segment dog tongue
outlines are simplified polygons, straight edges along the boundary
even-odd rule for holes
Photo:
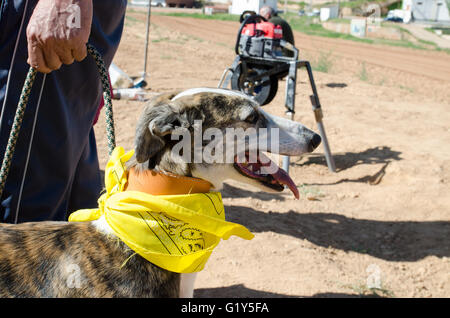
[[[281,184],[286,185],[293,193],[296,199],[299,199],[299,192],[295,184],[286,171],[281,168],[279,168],[277,172],[273,174],[271,174],[274,179]]]
[[[270,173],[270,174],[277,182],[286,186],[291,190],[294,195],[296,199],[299,199],[299,192],[293,180],[292,180],[287,172],[281,168],[277,166],[278,170],[274,173]],[[277,165],[266,156],[261,153],[259,155],[260,159],[261,157],[265,157],[265,162],[270,161],[270,164],[275,165],[275,166]]]

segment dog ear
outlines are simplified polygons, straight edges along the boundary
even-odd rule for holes
[[[164,148],[166,142],[164,137],[170,135],[176,128],[181,126],[186,127],[186,119],[179,113],[178,108],[173,105],[167,100],[162,101],[160,99],[156,104],[153,102],[147,105],[137,124],[135,140],[135,151],[136,159],[140,164],[150,159],[149,166],[150,169],[154,168],[155,163],[151,159],[160,151]]]

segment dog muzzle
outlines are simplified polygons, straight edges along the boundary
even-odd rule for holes
[[[127,172],[125,164],[133,155],[133,151],[126,153],[122,147],[117,147],[113,152],[107,164],[105,171],[105,181],[106,191],[98,200],[99,205],[98,209],[87,209],[79,210],[71,214],[69,218],[71,222],[96,220],[103,216],[116,236],[120,239],[135,252],[155,265],[170,271],[180,273],[201,272],[213,250],[219,243],[221,239],[228,239],[232,234],[248,240],[255,236],[244,226],[234,223],[225,221],[225,212],[220,192],[209,192],[210,184],[204,180],[149,171],[138,174],[132,170]]]

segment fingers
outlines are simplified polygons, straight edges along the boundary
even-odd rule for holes
[[[39,0],[34,9],[26,30],[28,45],[28,63],[39,71],[46,73],[59,69],[62,64],[70,65],[74,62],[83,60],[87,54],[86,44],[88,40],[91,28],[92,20],[92,0],[79,0],[74,4],[67,5],[67,1],[71,3],[73,1]],[[81,20],[80,24],[73,25],[68,23],[69,19],[73,17],[76,21]]]
[[[61,67],[62,63],[60,58],[55,49],[53,48],[55,47],[52,42],[53,41],[48,41],[47,45],[42,46],[42,49],[44,57],[46,64],[46,66],[52,70],[57,70]]]
[[[70,40],[57,38],[53,35],[48,36],[47,34],[39,34],[35,26],[29,26],[27,33],[28,58],[27,63],[38,71],[44,73],[49,73],[60,68],[62,64],[71,65],[75,59],[79,61],[83,60],[87,54],[86,46],[78,40]]]
[[[38,71],[44,73],[50,73],[52,70],[47,65],[42,51],[41,48],[31,41],[28,41],[28,58],[27,63]]]
[[[72,49],[72,53],[73,57],[76,61],[82,61],[87,55],[87,49],[85,44],[81,44]]]
[[[59,58],[62,63],[68,65],[72,64],[74,61],[74,57],[71,49],[69,48],[71,47],[63,46],[57,46],[55,51]]]
[[[44,44],[40,42],[30,39],[28,42],[28,58],[27,63],[42,73],[49,73],[60,68],[62,64],[70,65],[75,61],[82,61],[87,55],[86,45],[82,44],[73,49],[68,46],[59,46],[48,41]]]

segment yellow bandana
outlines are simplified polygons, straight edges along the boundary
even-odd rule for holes
[[[238,224],[225,221],[225,213],[220,192],[201,193],[180,195],[153,195],[136,191],[124,191],[128,175],[124,163],[132,157],[133,151],[125,153],[123,147],[117,147],[113,152],[107,164],[105,171],[105,178],[106,192],[98,200],[99,208],[79,210],[70,215],[69,221],[90,221],[97,220],[103,215],[116,236],[138,254],[157,266],[173,272],[184,273],[198,272],[202,270],[213,250],[218,244],[222,238],[227,240],[232,234],[248,240],[253,239],[253,234],[246,228]]]

